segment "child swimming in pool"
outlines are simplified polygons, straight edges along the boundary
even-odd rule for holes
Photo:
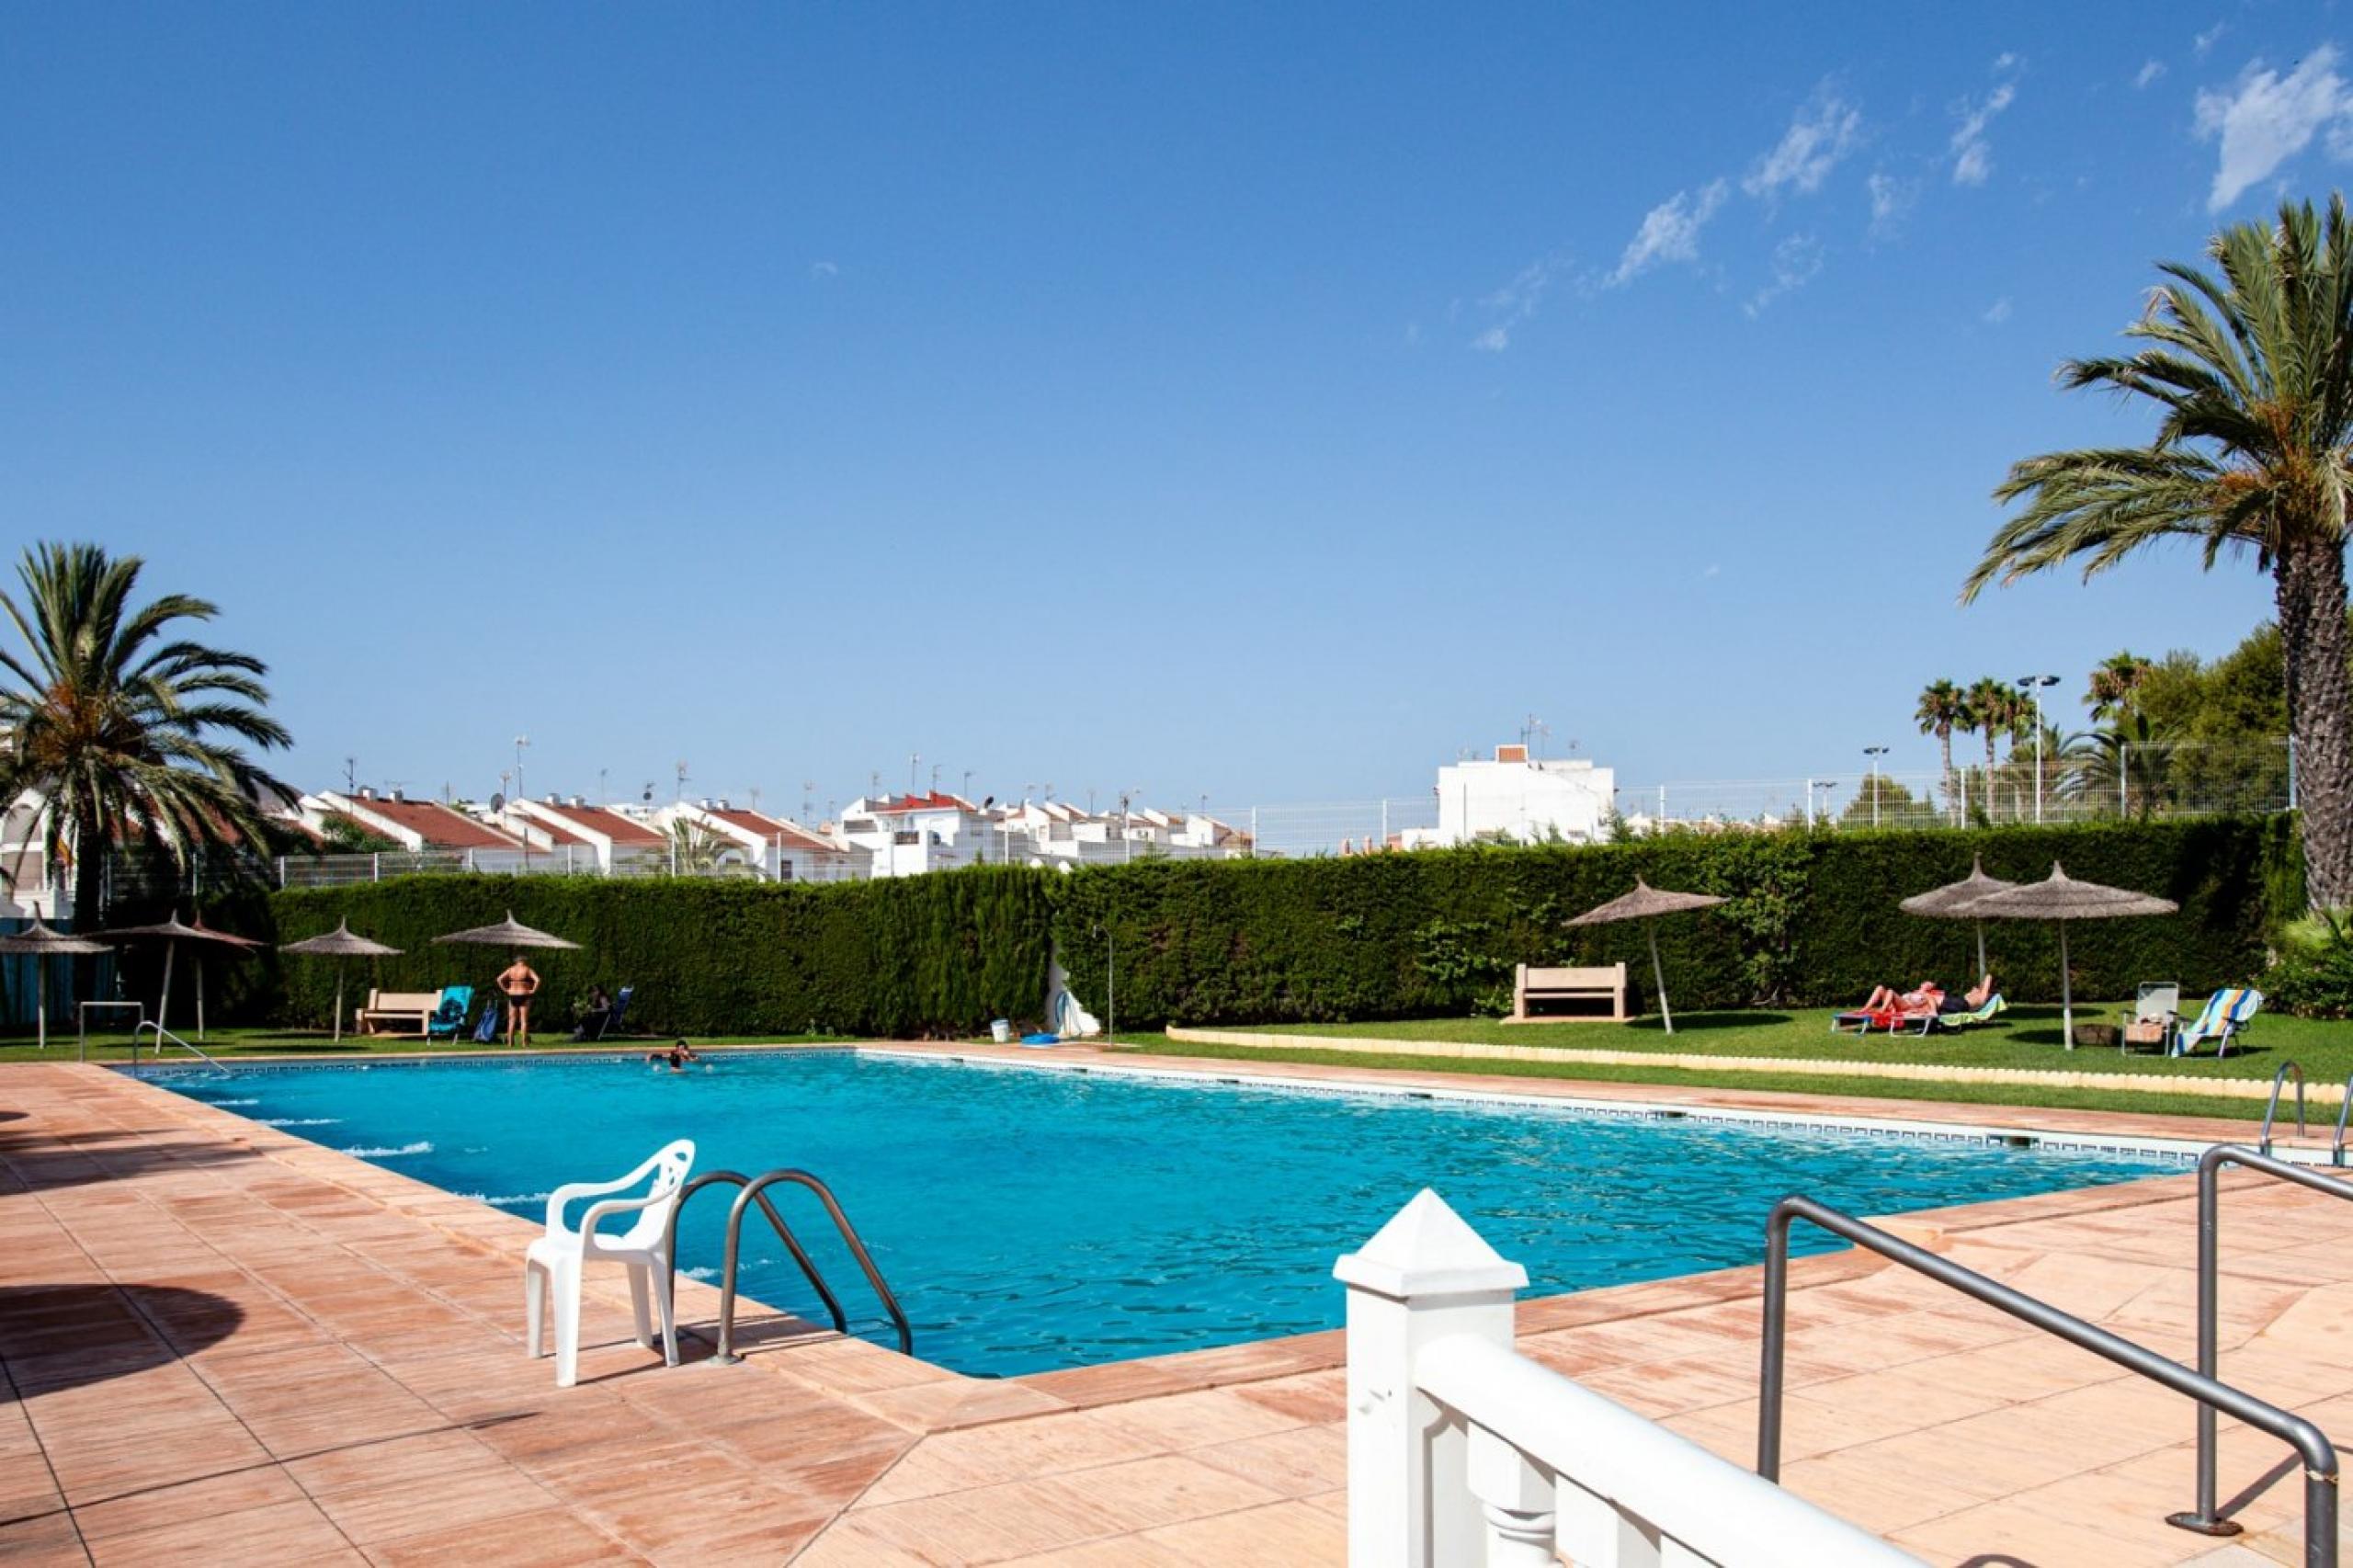
[[[686,1040],[680,1038],[667,1051],[658,1050],[647,1052],[644,1061],[658,1067],[665,1063],[671,1073],[682,1073],[687,1062],[699,1061],[699,1055]]]

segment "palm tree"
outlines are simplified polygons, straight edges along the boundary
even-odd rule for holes
[[[752,873],[732,842],[689,820],[681,817],[670,824],[670,851],[674,870],[679,874],[733,876]]]
[[[2131,707],[2135,695],[2153,667],[2151,662],[2124,650],[2111,655],[2091,672],[2086,700],[2096,723],[2114,718],[2121,719]]]
[[[85,929],[100,923],[107,853],[137,837],[165,853],[182,872],[207,845],[264,848],[269,840],[256,800],[286,789],[249,759],[239,742],[265,751],[288,745],[289,735],[267,712],[266,666],[258,659],[187,639],[179,623],[211,620],[217,607],[189,595],[167,594],[137,608],[131,602],[143,562],[137,557],[112,557],[97,545],[48,543],[25,551],[17,567],[23,603],[0,591],[0,605],[24,642],[21,652],[0,648],[0,801],[33,794],[43,801],[43,855],[50,867],[72,872],[74,923]]]
[[[2018,697],[2008,684],[1995,677],[1982,677],[1972,684],[1964,693],[1972,722],[1966,728],[1984,732],[1989,777],[1997,761],[1995,748],[1998,738],[2013,727],[2018,707]]]
[[[2018,461],[1994,494],[2024,505],[1995,534],[1961,591],[1964,603],[1988,585],[2077,561],[2090,576],[2160,540],[2194,540],[2210,569],[2226,550],[2251,554],[2272,579],[2286,668],[2286,694],[2299,779],[2308,896],[2321,908],[2353,904],[2353,676],[2348,676],[2345,558],[2347,507],[2353,494],[2353,232],[2340,194],[2321,216],[2310,203],[2283,205],[2276,226],[2245,223],[2223,230],[2208,246],[2220,278],[2183,263],[2162,264],[2163,283],[2127,335],[2147,345],[2131,357],[2067,361],[2059,375],[2069,387],[2101,387],[2148,400],[2159,419],[2149,446],[2056,451]]]
[[[1952,756],[1952,733],[1970,714],[1967,694],[1949,679],[1937,679],[1923,689],[1915,716],[1922,733],[1934,733],[1941,749],[1943,787],[1949,802],[1956,801]]]

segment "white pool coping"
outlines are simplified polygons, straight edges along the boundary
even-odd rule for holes
[[[1826,1112],[1801,1113],[1651,1101],[1437,1086],[1366,1078],[1301,1077],[1255,1072],[1245,1075],[1177,1065],[1058,1061],[1044,1056],[1033,1061],[962,1054],[950,1050],[915,1050],[860,1044],[855,1053],[884,1060],[1013,1071],[1038,1071],[1184,1084],[1189,1086],[1256,1088],[1340,1097],[1365,1096],[1538,1108],[1608,1119],[1676,1121],[1776,1130],[1837,1131],[1909,1142],[1946,1142],[2038,1148],[2061,1153],[2123,1155],[2192,1167],[2215,1141],[2056,1131],[1967,1121],[1885,1118]],[[2326,1151],[2274,1146],[2275,1157],[2326,1167]]]

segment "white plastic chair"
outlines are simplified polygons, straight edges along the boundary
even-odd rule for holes
[[[584,1265],[596,1260],[618,1262],[628,1267],[638,1345],[652,1347],[649,1293],[659,1311],[665,1365],[677,1365],[676,1326],[669,1288],[668,1223],[696,1154],[692,1141],[673,1142],[627,1175],[612,1181],[565,1184],[549,1195],[545,1234],[529,1244],[526,1267],[527,1350],[534,1359],[541,1356],[545,1298],[553,1292],[558,1387],[572,1387],[576,1381]],[[651,1176],[651,1189],[634,1198],[608,1198],[588,1206],[576,1231],[566,1228],[563,1210],[573,1200],[630,1191]],[[626,1232],[615,1235],[599,1234],[598,1226],[609,1215],[635,1212],[637,1220]]]

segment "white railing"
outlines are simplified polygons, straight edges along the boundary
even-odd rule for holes
[[[1502,1258],[1438,1198],[1426,1188],[1358,1252],[1341,1257],[1334,1272],[1347,1286],[1349,1564],[1357,1568],[1550,1568],[1563,1557],[1580,1568],[1669,1568],[1694,1563],[1788,1568],[1917,1563],[1894,1547],[1516,1351],[1513,1297],[1526,1283],[1525,1269]]]

